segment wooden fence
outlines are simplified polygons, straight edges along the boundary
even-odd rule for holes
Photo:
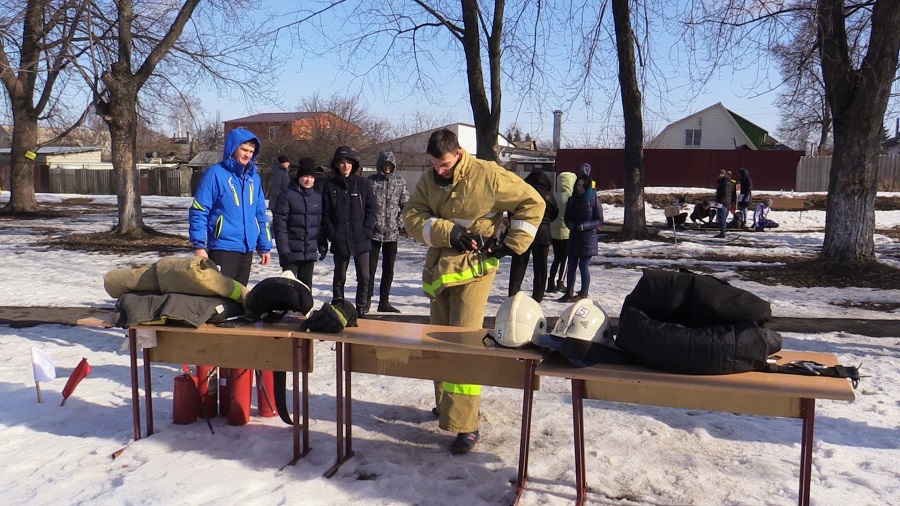
[[[794,190],[802,192],[826,192],[828,188],[832,156],[805,156],[800,159],[797,170],[797,186]],[[900,155],[880,155],[879,160],[878,183],[877,190],[884,192],[900,192]]]
[[[113,170],[82,168],[49,168],[49,193],[66,193],[90,195],[116,195],[116,176]],[[178,168],[154,168],[139,170],[141,194],[146,195],[179,196],[191,196],[191,170]]]

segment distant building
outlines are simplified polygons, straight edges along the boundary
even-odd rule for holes
[[[728,111],[721,102],[667,125],[648,145],[647,149],[667,149],[756,150],[789,149],[770,136],[766,130],[729,110]]]
[[[224,124],[224,133],[226,137],[233,128],[244,128],[250,130],[263,141],[274,140],[291,140],[300,141],[318,137],[317,132],[330,131],[342,131],[354,135],[358,135],[362,132],[360,128],[330,112],[281,112],[277,113],[263,113],[236,119],[226,120]]]
[[[398,170],[422,170],[430,165],[426,152],[428,140],[432,132],[442,129],[453,131],[457,135],[460,146],[468,152],[474,155],[477,149],[476,131],[474,125],[463,123],[453,123],[380,143],[362,148],[359,153],[363,166],[374,168],[379,152],[386,150],[393,151],[398,163]],[[505,148],[514,148],[513,143],[499,133],[496,146],[501,152]]]

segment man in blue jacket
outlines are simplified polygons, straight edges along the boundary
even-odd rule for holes
[[[272,235],[266,211],[266,203],[261,181],[255,161],[259,155],[260,141],[253,133],[245,129],[232,129],[226,139],[222,161],[207,168],[200,179],[189,214],[189,236],[195,255],[210,258],[219,266],[222,274],[243,284],[248,285],[254,250],[259,254],[261,266],[269,263],[272,244]]]

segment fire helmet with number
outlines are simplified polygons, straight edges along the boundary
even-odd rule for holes
[[[566,358],[582,360],[589,360],[604,348],[616,348],[608,315],[597,303],[589,299],[581,299],[563,311],[551,334],[564,339],[561,344],[560,353]]]
[[[539,304],[523,292],[519,292],[503,302],[499,308],[495,318],[493,335],[498,344],[508,347],[520,347],[528,344],[535,338],[546,332],[546,320]]]

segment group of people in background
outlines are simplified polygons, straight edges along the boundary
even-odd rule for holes
[[[749,210],[752,204],[753,183],[748,169],[740,168],[738,172],[738,180],[733,179],[732,171],[721,169],[717,180],[715,198],[713,202],[702,201],[695,204],[689,215],[685,196],[680,197],[678,202],[666,209],[667,228],[682,229],[689,217],[694,225],[709,225],[716,222],[720,228],[716,238],[725,238],[728,227],[740,230],[747,228]],[[777,228],[779,224],[767,218],[773,202],[772,199],[765,199],[756,206],[752,219],[751,230],[762,231],[768,228]],[[734,217],[728,221],[729,213]]]
[[[265,194],[256,161],[261,143],[255,135],[244,129],[232,129],[227,136],[222,161],[208,168],[200,180],[189,214],[189,235],[196,255],[208,257],[219,265],[222,273],[247,285],[254,252],[259,255],[261,266],[269,263],[273,246],[277,252],[280,267],[311,288],[314,264],[325,259],[330,249],[334,260],[334,272],[332,282],[333,299],[343,299],[347,269],[352,257],[357,276],[356,310],[360,316],[369,313],[379,255],[383,256],[380,300],[378,310],[382,312],[400,312],[388,302],[399,235],[401,210],[409,198],[404,179],[394,174],[396,163],[393,153],[387,150],[379,155],[377,173],[367,178],[360,175],[360,162],[354,150],[346,146],[338,146],[330,163],[333,175],[328,178],[309,156],[299,159],[294,176],[289,175],[290,160],[282,154],[274,160],[268,186],[272,223],[268,219]]]

